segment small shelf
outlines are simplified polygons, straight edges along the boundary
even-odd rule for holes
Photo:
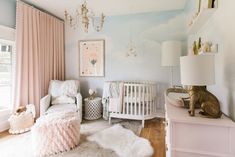
[[[209,9],[205,9],[199,13],[199,14],[196,18],[191,26],[189,26],[188,33],[189,34],[195,34],[209,19],[214,13],[217,9],[218,8],[207,8]]]

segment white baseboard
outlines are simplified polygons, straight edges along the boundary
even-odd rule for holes
[[[2,132],[9,129],[10,127],[8,120],[11,114],[11,110],[7,109],[0,109],[0,132]]]
[[[8,130],[10,127],[10,125],[8,121],[7,120],[0,123],[0,132],[2,132]]]

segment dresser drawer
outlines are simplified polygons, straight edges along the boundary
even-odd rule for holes
[[[172,151],[172,157],[220,157],[218,156],[214,156],[208,155],[198,154],[186,152],[174,151]]]
[[[179,123],[176,123],[172,124],[172,130],[174,130],[174,132],[172,132],[172,138],[174,142],[172,142],[172,147],[179,149],[192,150],[202,152],[214,153],[223,154],[229,154],[230,149],[229,148],[230,137],[229,128],[210,125],[199,125],[195,124]]]

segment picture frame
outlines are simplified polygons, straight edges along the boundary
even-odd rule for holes
[[[80,76],[95,77],[104,77],[105,65],[104,66],[105,56],[105,40],[101,39],[97,39],[95,40],[81,40],[78,42],[79,48],[79,70]]]

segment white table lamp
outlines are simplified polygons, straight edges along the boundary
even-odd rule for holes
[[[207,91],[206,87],[207,85],[211,85],[215,83],[215,70],[214,55],[210,54],[206,55],[202,55],[186,56],[180,58],[181,78],[181,83],[184,85],[190,85],[191,89],[189,90],[190,98],[190,108],[189,112],[191,116],[195,116],[195,104],[199,104],[201,109],[200,113],[206,117],[215,118],[220,118],[222,114],[221,110],[220,109],[220,105],[218,99],[213,94],[208,91]]]
[[[173,68],[174,66],[178,66],[180,62],[181,50],[181,42],[177,41],[166,41],[162,43],[162,47],[161,60],[161,65],[164,66],[169,66],[171,69],[171,86],[173,86]]]
[[[215,74],[214,59],[214,55],[195,55],[193,56],[186,56],[180,57],[181,78],[181,83],[184,85],[205,86],[208,85],[213,85],[215,82]]]

